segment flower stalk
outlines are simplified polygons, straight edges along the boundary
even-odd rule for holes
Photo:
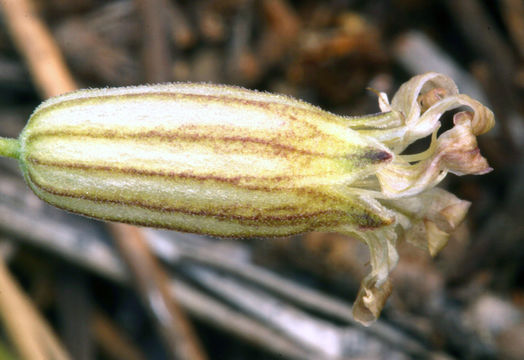
[[[284,236],[311,231],[329,231],[347,234],[366,242],[370,249],[372,271],[363,281],[354,309],[355,319],[368,324],[378,316],[391,290],[389,274],[398,261],[396,242],[404,239],[435,254],[444,246],[450,233],[465,216],[470,204],[435,186],[450,172],[458,175],[487,173],[491,169],[478,150],[476,137],[494,126],[493,113],[479,102],[459,93],[453,81],[444,75],[429,73],[413,78],[401,87],[390,103],[385,93],[379,93],[380,114],[357,117],[337,116],[295,99],[237,88],[204,84],[173,84],[110,89],[82,90],[47,100],[36,109],[18,140],[0,138],[0,155],[18,158],[26,182],[40,198],[60,208],[99,219],[227,237],[265,237]],[[454,127],[437,136],[442,114],[457,107],[469,108],[454,115]],[[404,151],[413,141],[430,136],[432,141],[427,150],[418,154],[404,155]]]
[[[0,156],[9,157],[17,159],[19,155],[19,143],[17,139],[15,139],[0,137]]]

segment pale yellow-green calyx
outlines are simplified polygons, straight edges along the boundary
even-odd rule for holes
[[[446,244],[449,234],[465,216],[469,203],[435,187],[449,171],[457,175],[486,173],[491,169],[478,150],[475,136],[488,131],[494,124],[492,112],[473,99],[459,93],[452,80],[440,74],[428,73],[413,78],[401,87],[390,103],[385,94],[379,94],[380,114],[357,117],[340,117],[293,98],[231,87],[205,84],[172,84],[109,89],[82,90],[47,100],[35,110],[18,140],[0,138],[0,155],[18,158],[26,181],[40,198],[58,207],[94,218],[219,236],[240,237],[284,236],[311,231],[331,231],[351,235],[367,243],[370,249],[372,271],[363,281],[354,309],[354,318],[366,324],[378,316],[391,290],[389,274],[399,260],[396,250],[397,237],[401,234],[410,242],[435,254]],[[455,115],[453,128],[437,137],[441,114],[460,105],[470,108]],[[427,136],[433,137],[429,148],[420,154],[406,155],[402,152],[414,141]]]
[[[27,181],[38,196],[61,208],[97,218],[223,236],[282,236],[314,230],[333,230],[347,223],[356,228],[375,228],[394,222],[392,213],[375,211],[373,200],[348,192],[347,187],[357,179],[375,173],[376,169],[392,159],[388,148],[371,137],[364,137],[348,127],[346,120],[299,101],[285,97],[222,86],[191,84],[164,85],[81,91],[55,98],[44,103],[35,111],[20,138],[22,152],[21,159]]]

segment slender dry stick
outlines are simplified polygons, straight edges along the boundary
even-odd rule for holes
[[[35,333],[35,325],[32,321],[31,317],[27,312],[24,305],[20,302],[21,292],[16,283],[12,278],[6,266],[2,257],[0,255],[0,286],[1,290],[0,297],[0,312],[2,315],[2,319],[9,334],[11,339],[16,347],[19,354],[22,358],[29,360],[46,360],[47,358],[45,351],[38,339]]]
[[[52,330],[41,315],[37,311],[29,299],[18,286],[5,265],[3,258],[0,257],[0,289],[4,289],[0,295],[0,311],[4,317],[4,320],[21,355],[26,359],[43,359],[68,360],[69,356],[54,334]]]
[[[143,45],[142,52],[147,81],[154,83],[169,80],[170,76],[170,67],[168,41],[168,28],[165,21],[168,8],[166,4],[166,0],[136,0],[137,7],[140,13],[142,22]]]
[[[56,291],[56,296],[55,305],[60,326],[63,344],[69,349],[72,356],[77,360],[92,360],[96,351],[90,327],[90,323],[93,315],[92,302],[87,276],[83,270],[75,266],[66,265],[62,265],[57,272],[55,285]]]
[[[65,92],[71,91],[76,89],[76,85],[71,74],[68,70],[60,51],[48,29],[36,12],[30,0],[1,0],[0,5],[10,33],[15,44],[25,59],[32,77],[42,96],[46,98],[58,95]]]
[[[45,347],[50,359],[59,360],[66,360],[70,359],[69,355],[54,333],[54,332],[44,319],[35,308],[29,298],[21,293],[19,301],[21,305],[29,315],[32,323],[34,324],[34,330],[36,335]]]
[[[169,280],[166,274],[160,267],[145,240],[143,234],[139,229],[123,224],[113,224],[112,231],[125,261],[128,265],[143,300],[155,317],[160,321],[156,323],[164,339],[172,340],[167,343],[173,355],[180,359],[206,359],[205,355],[201,351],[182,310],[172,299],[169,289]]]
[[[524,2],[521,0],[503,0],[500,5],[503,17],[509,33],[516,47],[519,52],[521,58],[524,58]]]
[[[145,360],[145,357],[135,345],[128,339],[125,336],[115,325],[112,321],[99,311],[95,311],[93,316],[91,325],[93,334],[96,339],[105,353],[109,354],[111,358],[117,359],[136,360]]]

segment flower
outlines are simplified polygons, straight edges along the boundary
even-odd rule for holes
[[[446,244],[449,234],[464,218],[470,204],[435,186],[450,172],[459,175],[488,173],[491,169],[477,147],[476,136],[486,132],[495,125],[492,111],[460,92],[449,77],[434,72],[413,77],[401,87],[390,103],[385,93],[379,93],[380,114],[357,117],[338,116],[292,98],[233,87],[204,84],[167,84],[108,89],[82,90],[47,100],[36,109],[18,140],[0,138],[0,155],[17,158],[27,183],[40,198],[62,209],[98,219],[226,237],[267,237],[284,236],[311,231],[341,232],[364,241],[370,248],[371,273],[363,280],[353,311],[355,319],[366,324],[377,318],[391,291],[388,275],[398,262],[397,241],[402,238],[435,254]],[[469,108],[454,115],[454,127],[437,136],[442,113],[460,107]],[[430,136],[431,143],[425,152],[407,155],[402,152],[416,140]]]

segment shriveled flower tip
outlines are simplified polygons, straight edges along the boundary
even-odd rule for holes
[[[369,231],[353,232],[352,234],[368,243],[371,253],[372,272],[363,281],[353,311],[355,319],[366,325],[376,319],[391,290],[388,274],[396,265],[398,258],[395,245],[400,237],[417,246],[427,250],[434,257],[447,243],[449,235],[464,218],[470,204],[441,189],[434,188],[448,172],[458,175],[474,174],[481,175],[492,170],[478,149],[476,136],[490,130],[494,125],[493,113],[477,101],[459,93],[457,87],[449,77],[435,73],[427,73],[413,78],[401,87],[390,103],[382,92],[379,97],[379,105],[382,111],[391,113],[389,124],[372,125],[360,130],[361,134],[375,138],[387,146],[394,155],[392,161],[379,168],[365,183],[368,189],[375,191],[371,195],[386,209],[395,213],[395,221],[391,225]],[[454,114],[454,126],[437,137],[441,116],[447,111],[463,107],[467,109]],[[431,143],[427,150],[418,154],[404,155],[403,152],[412,142],[431,135]]]

